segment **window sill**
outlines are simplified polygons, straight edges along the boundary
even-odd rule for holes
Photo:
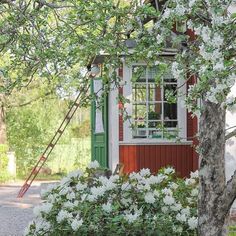
[[[119,145],[191,145],[194,143],[191,141],[186,141],[178,142],[167,140],[158,140],[148,139],[142,140],[138,139],[136,140],[134,139],[130,141],[121,141],[120,140]]]

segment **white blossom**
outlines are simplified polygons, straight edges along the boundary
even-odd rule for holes
[[[144,198],[146,203],[150,203],[151,204],[155,203],[155,195],[151,192],[149,192],[145,194]]]
[[[95,161],[90,162],[88,166],[89,169],[95,169],[100,167],[100,166],[98,162],[98,161],[95,160]]]
[[[105,190],[104,186],[99,186],[101,187],[92,187],[91,190],[92,195],[96,196],[94,197],[101,196],[104,194]]]
[[[168,174],[166,175],[170,174],[175,173],[175,170],[171,167],[166,168],[164,170],[164,174]]]
[[[169,188],[176,190],[179,186],[179,185],[175,183],[171,183],[169,186],[171,187]]]
[[[132,223],[138,219],[139,215],[138,213],[133,213],[135,214],[130,213],[132,214],[125,214],[124,217],[126,221],[127,219],[128,223]]]
[[[197,0],[190,0],[189,2],[189,6],[191,9],[194,5],[196,1]]]
[[[198,196],[198,189],[193,189],[191,192],[191,196]]]
[[[140,170],[140,175],[143,177],[147,176],[151,174],[150,170],[148,169],[143,168],[143,169]]]
[[[198,178],[199,176],[199,171],[197,169],[195,172],[191,172],[190,175],[191,178]]]
[[[185,181],[186,186],[187,185],[191,185],[196,183],[196,180],[191,178],[187,179]]]
[[[172,65],[172,66],[171,70],[174,77],[174,78],[179,79],[182,77],[183,70],[179,70],[179,64],[177,62],[173,62]]]
[[[83,172],[80,170],[75,170],[77,171],[70,172],[67,177],[70,178],[79,178],[79,177],[83,176]]]
[[[224,62],[223,61],[219,61],[213,66],[213,70],[216,71],[221,71],[225,69]]]
[[[197,217],[192,217],[188,219],[188,224],[190,229],[192,229],[192,230],[197,228],[198,221]]]
[[[73,192],[69,192],[66,196],[66,197],[68,200],[72,200],[76,198],[74,197],[76,197],[74,192],[72,191]]]
[[[187,216],[190,215],[190,208],[188,207],[184,208],[181,210],[181,213],[187,215]]]
[[[51,210],[53,206],[51,203],[44,203],[40,206],[36,206],[33,211],[33,212],[35,216],[39,216],[42,214],[40,213],[44,213],[48,214]]]
[[[102,208],[105,212],[110,213],[112,211],[112,207],[111,203],[108,202],[107,204],[103,204],[102,207]]]
[[[180,203],[177,203],[169,207],[174,211],[178,211],[181,210],[182,206]]]
[[[168,188],[165,188],[161,190],[162,193],[166,195],[172,195],[173,194],[172,190]]]
[[[79,220],[76,218],[72,221],[71,226],[73,230],[73,231],[77,231],[82,225],[83,223],[83,219],[79,219]]]
[[[175,199],[171,196],[166,195],[163,199],[164,204],[167,205],[171,205],[175,203]]]
[[[127,182],[123,184],[122,183],[121,189],[122,191],[131,189],[131,185]]]
[[[186,222],[187,220],[187,218],[185,214],[181,214],[179,212],[176,216],[176,219],[181,222]]]
[[[183,16],[185,14],[186,8],[182,5],[178,4],[175,9],[176,15],[181,16]]]
[[[45,220],[41,220],[41,218],[39,222],[36,222],[35,227],[36,227],[35,232],[39,234],[39,233],[43,232],[47,232],[51,227],[51,226],[50,222],[49,222]]]
[[[76,190],[78,191],[82,191],[86,189],[87,188],[87,184],[83,184],[79,182],[76,186]]]
[[[165,213],[168,211],[168,207],[164,206],[162,207],[161,208],[162,212]]]
[[[73,217],[72,213],[67,212],[69,211],[64,210],[60,210],[56,218],[58,223],[60,223],[65,220],[70,219]]]

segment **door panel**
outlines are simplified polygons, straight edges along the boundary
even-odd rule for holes
[[[91,148],[92,155],[92,160],[97,160],[102,167],[107,168],[108,168],[108,96],[105,96],[100,93],[101,89],[97,88],[102,85],[102,79],[100,78],[96,78],[91,81],[91,92],[92,94],[96,93],[99,98],[100,96],[101,102],[99,103],[95,100],[92,101],[91,108],[91,139],[92,143]],[[95,116],[100,116],[98,117]]]

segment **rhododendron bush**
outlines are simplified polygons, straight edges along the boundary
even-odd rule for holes
[[[92,162],[84,173],[81,171],[76,171],[63,178],[59,184],[50,187],[41,193],[44,200],[41,206],[37,206],[34,210],[35,218],[30,224],[26,230],[25,235],[128,235],[195,235],[197,224],[197,210],[196,210],[198,190],[198,172],[191,173],[191,178],[187,179],[180,179],[176,177],[175,170],[170,167],[160,170],[156,175],[152,175],[149,169],[143,169],[138,173],[132,173],[128,176],[113,175],[109,177],[98,175],[101,171],[97,162]]]

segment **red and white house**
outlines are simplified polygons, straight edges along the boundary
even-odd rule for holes
[[[124,164],[124,172],[129,173],[134,171],[138,171],[143,168],[149,168],[153,173],[165,166],[173,166],[181,177],[188,176],[190,172],[198,169],[198,158],[194,148],[195,142],[194,137],[197,131],[197,119],[193,118],[183,106],[184,95],[178,97],[177,102],[171,104],[166,101],[165,94],[168,89],[175,90],[178,86],[180,94],[186,94],[188,86],[193,83],[194,78],[186,84],[181,84],[170,74],[163,75],[161,85],[156,85],[155,78],[158,74],[158,68],[155,66],[149,67],[143,62],[135,62],[131,65],[127,65],[124,59],[123,64],[117,72],[122,81],[123,86],[118,89],[111,89],[102,109],[94,101],[92,107],[92,159],[99,161],[102,166],[107,167],[114,170],[119,163]],[[120,93],[131,102],[124,105],[130,119],[124,121],[123,115],[120,111],[123,105],[118,103],[118,93]],[[96,93],[100,93],[102,86],[101,77],[92,80],[92,90]],[[161,56],[167,58],[167,60],[174,60],[174,53],[169,50]],[[103,63],[103,56],[97,56],[93,62],[94,65]],[[134,83],[132,78],[137,70],[141,71],[141,75]],[[170,138],[177,135],[180,139],[180,142],[176,142],[176,138]],[[131,124],[135,126],[132,129]]]

